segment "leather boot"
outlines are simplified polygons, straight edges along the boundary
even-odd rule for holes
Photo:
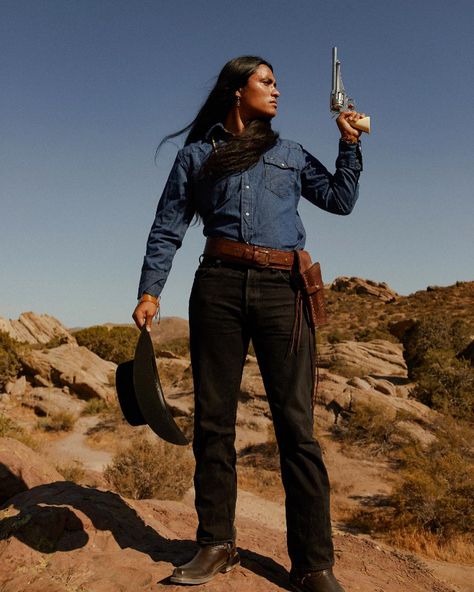
[[[234,543],[230,542],[221,544],[201,546],[192,560],[185,564],[175,568],[170,579],[171,582],[179,584],[201,584],[207,582],[220,572],[225,573],[229,571],[240,563],[240,558]]]
[[[304,574],[290,574],[290,582],[293,592],[345,592],[344,590],[335,577],[331,568],[323,570],[308,572]]]

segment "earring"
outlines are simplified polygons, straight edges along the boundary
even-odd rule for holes
[[[240,98],[238,95],[236,101],[236,106],[239,107],[240,107]]]

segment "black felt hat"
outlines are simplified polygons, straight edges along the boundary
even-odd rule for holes
[[[154,432],[163,439],[176,445],[185,445],[189,443],[187,439],[177,425],[165,400],[159,377],[152,340],[149,332],[144,327],[141,331],[136,348],[134,360],[129,361],[119,364],[116,371],[116,389],[120,406],[125,418],[132,426],[149,425]]]

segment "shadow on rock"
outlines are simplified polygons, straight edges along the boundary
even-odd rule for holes
[[[291,590],[288,583],[288,571],[281,565],[270,558],[246,549],[239,548],[239,552],[241,557],[241,565],[246,569],[276,585],[284,590]]]
[[[118,494],[81,486],[74,483],[61,481],[32,488],[9,499],[0,515],[5,516],[0,522],[0,541],[14,537],[36,550],[47,553],[77,549],[85,546],[89,540],[90,536],[77,510],[87,516],[95,529],[101,531],[109,531],[121,548],[129,547],[146,554],[154,561],[165,561],[178,565],[191,553],[195,543],[191,541],[167,540],[145,523],[135,510],[128,505]],[[19,511],[13,515],[13,508]]]

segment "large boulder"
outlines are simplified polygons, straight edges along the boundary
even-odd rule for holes
[[[60,322],[55,317],[45,314],[38,315],[32,312],[26,312],[21,314],[18,320],[10,320],[0,317],[0,330],[5,332],[18,341],[33,344],[45,344],[56,338],[63,342],[72,343],[76,343],[75,339]]]
[[[30,448],[17,440],[10,438],[0,438],[0,505],[12,497],[21,492],[40,485],[63,480],[63,478],[53,466],[48,463],[45,459]]]
[[[96,397],[109,401],[114,395],[114,379],[116,364],[104,360],[85,347],[72,344],[65,344],[56,348],[41,350],[33,350],[22,357],[22,362],[27,374],[31,377],[34,383],[43,386],[67,387],[75,394],[81,398],[88,399]]]

